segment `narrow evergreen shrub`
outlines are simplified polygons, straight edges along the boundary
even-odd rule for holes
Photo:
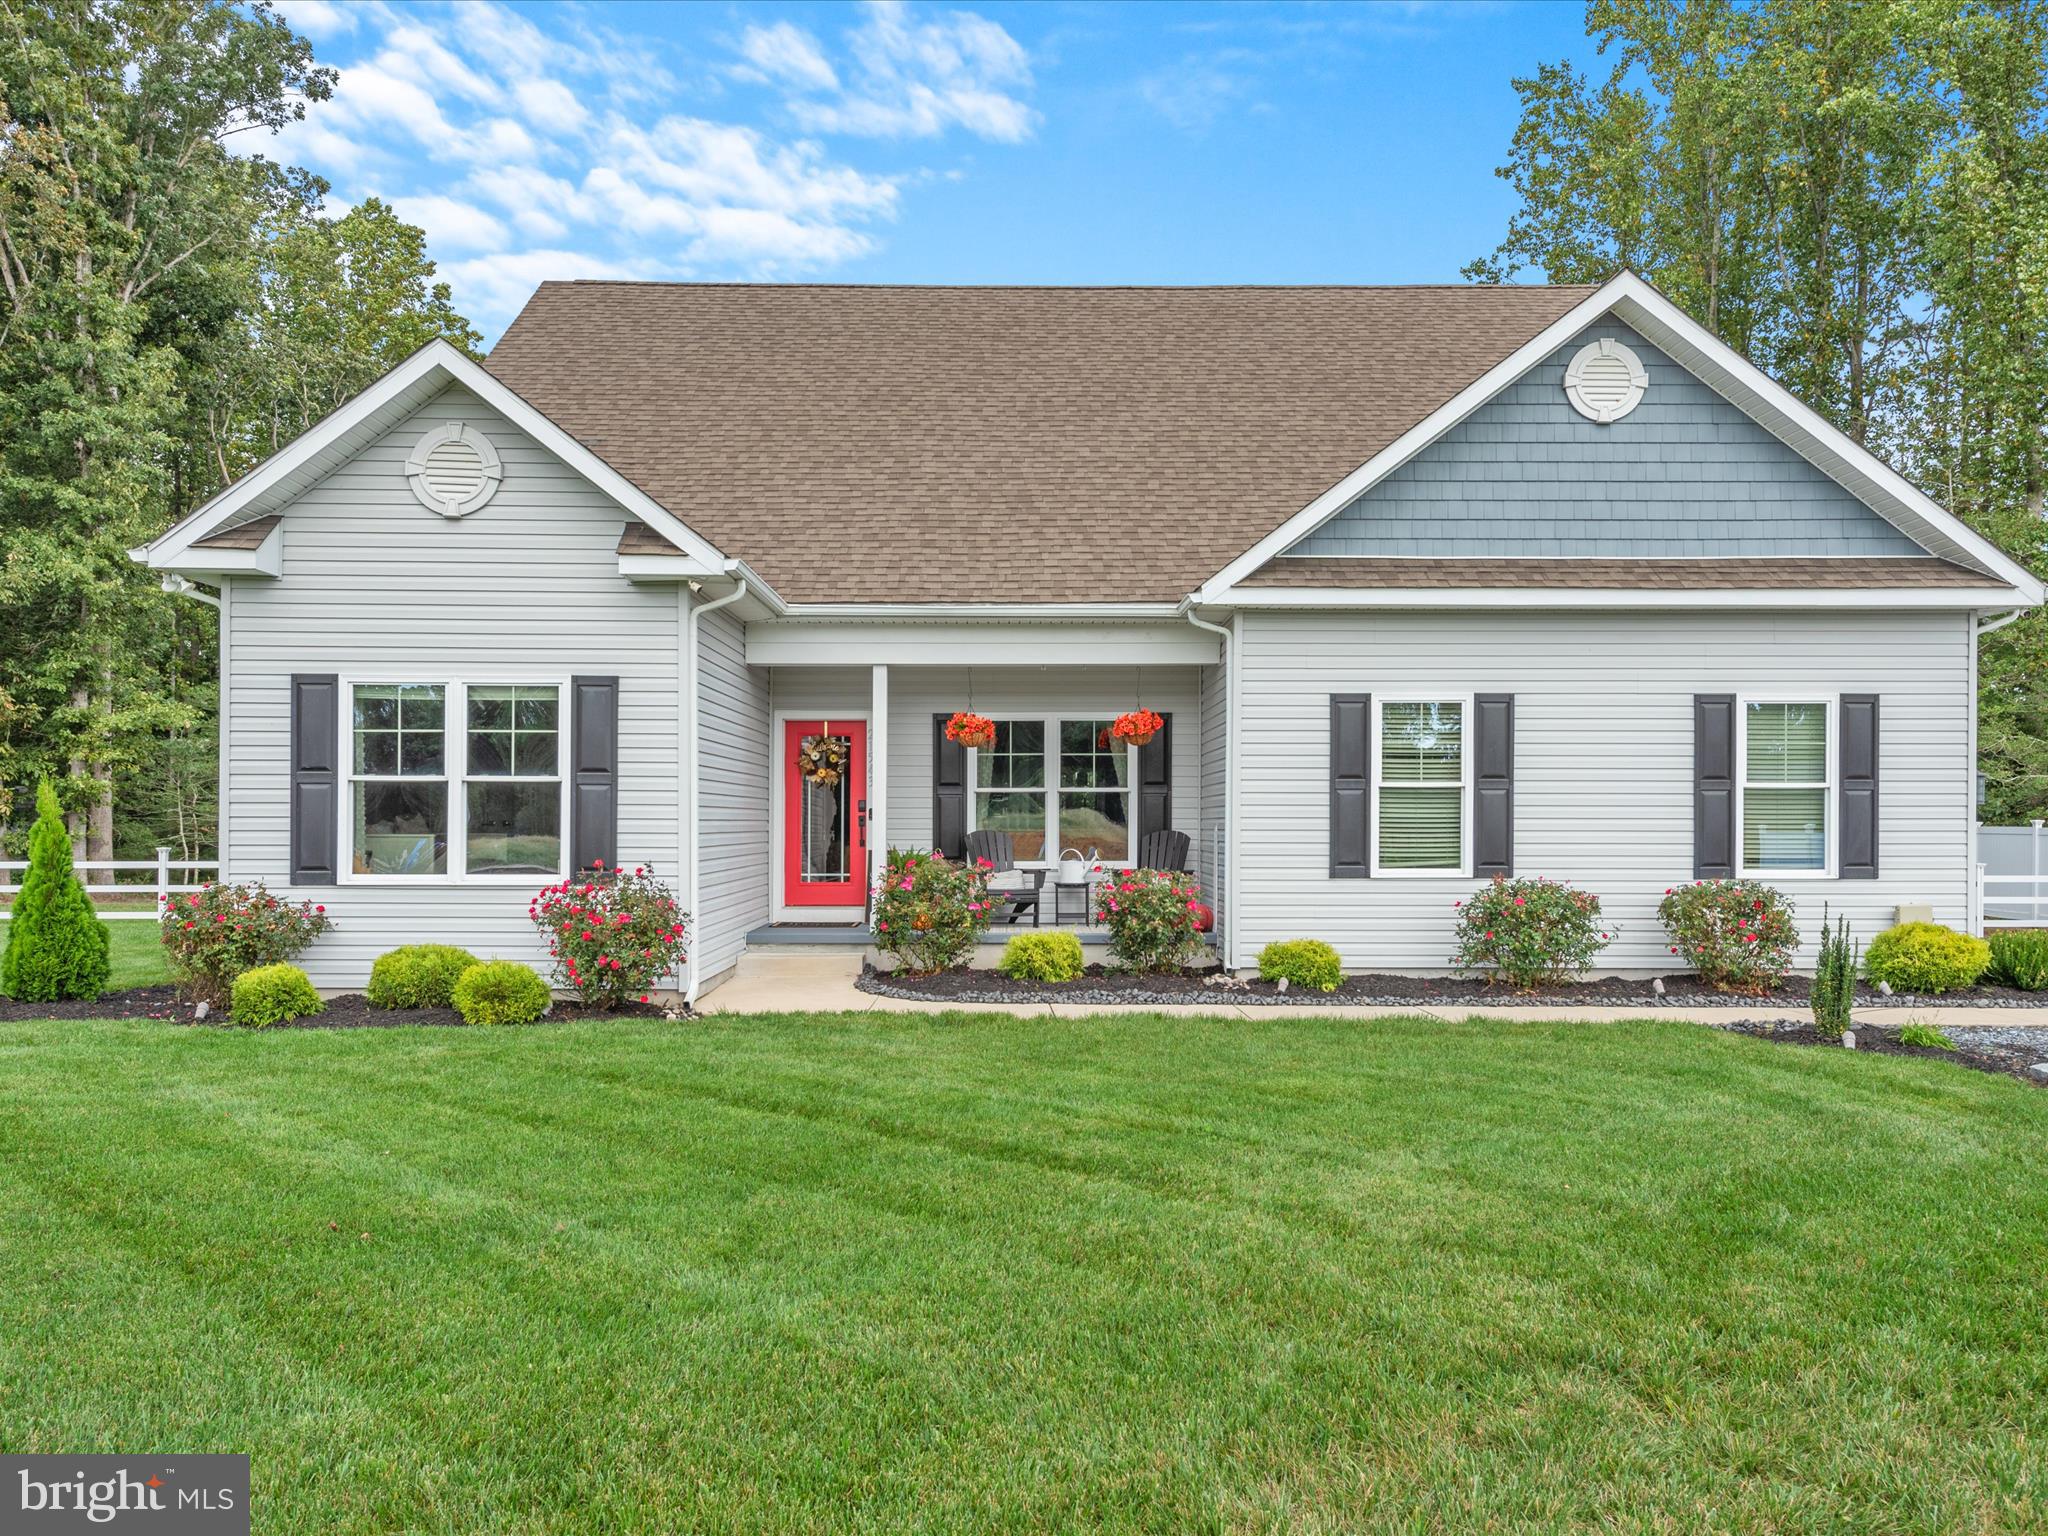
[[[285,962],[247,969],[233,980],[231,994],[231,1019],[236,1025],[249,1028],[265,1028],[297,1018],[323,1013],[325,1004],[304,971]]]
[[[46,780],[38,787],[38,816],[30,835],[28,869],[6,924],[6,949],[0,960],[0,991],[17,1001],[34,1002],[98,998],[106,989],[110,973],[109,934],[73,870],[71,847],[55,792]]]
[[[1991,954],[1990,979],[2002,985],[2025,991],[2048,990],[2048,930],[2033,929],[1995,930],[1987,939]]]
[[[454,985],[465,971],[478,963],[477,957],[461,947],[437,944],[404,945],[376,958],[364,997],[373,1006],[381,1008],[436,1008],[450,1006]]]
[[[492,960],[475,964],[464,971],[453,987],[452,1002],[467,1024],[483,1026],[529,1024],[539,1019],[548,1009],[552,996],[546,983],[532,967],[511,960]]]
[[[1822,937],[1810,998],[1816,1028],[1822,1035],[1837,1039],[1851,1027],[1854,990],[1860,948],[1849,937],[1846,919],[1835,919],[1832,928],[1828,924],[1827,910],[1824,905]]]
[[[1259,955],[1259,970],[1262,981],[1275,982],[1284,979],[1292,986],[1327,992],[1336,990],[1345,980],[1340,957],[1333,947],[1316,939],[1269,942]]]
[[[1000,973],[1013,979],[1053,982],[1066,982],[1080,977],[1085,972],[1085,958],[1079,939],[1072,933],[1061,931],[1019,933],[1008,941],[997,967]]]
[[[1986,942],[1938,924],[1917,922],[1897,924],[1874,939],[1865,957],[1865,972],[1873,982],[1885,982],[1896,992],[1938,994],[1974,984],[1991,965],[1991,949]]]

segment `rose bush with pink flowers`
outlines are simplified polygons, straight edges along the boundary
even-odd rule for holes
[[[196,893],[164,897],[160,920],[161,942],[182,995],[220,1009],[229,1006],[234,980],[248,970],[290,961],[331,926],[323,903],[287,901],[273,896],[260,881],[244,885],[209,883]]]
[[[1453,903],[1458,914],[1457,949],[1450,962],[1458,968],[1491,972],[1491,977],[1521,989],[1564,982],[1584,974],[1615,931],[1602,921],[1599,897],[1563,882],[1541,877],[1495,877],[1474,896]]]
[[[1200,926],[1204,907],[1199,886],[1191,876],[1183,872],[1140,869],[1111,871],[1097,866],[1104,879],[1094,887],[1093,920],[1108,930],[1111,951],[1121,965],[1135,971],[1168,971],[1183,965],[1201,949]]]
[[[1702,880],[1668,889],[1659,907],[1659,916],[1670,939],[1670,952],[1681,957],[1704,982],[1721,989],[1755,993],[1769,992],[1789,972],[1799,940],[1790,905],[1781,893],[1760,881],[1744,880]]]
[[[573,876],[543,888],[529,904],[529,917],[539,929],[555,962],[555,979],[594,1008],[611,1009],[633,1001],[650,1002],[655,986],[684,963],[688,920],[667,886],[646,866],[607,872],[600,863],[593,872]]]
[[[876,947],[895,956],[900,967],[909,973],[926,974],[965,962],[991,924],[994,904],[986,889],[990,865],[984,860],[971,864],[948,860],[937,852],[889,849],[882,877],[875,889],[872,918]]]

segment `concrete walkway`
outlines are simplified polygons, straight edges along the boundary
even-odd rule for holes
[[[749,975],[744,972],[700,997],[697,1011],[707,1014],[810,1012],[963,1012],[1070,1017],[1139,1011],[1161,1011],[1243,1018],[1315,1018],[1362,1019],[1423,1016],[1452,1021],[1474,1018],[1505,1021],[1611,1021],[1640,1018],[1666,1018],[1704,1022],[1757,1018],[1808,1019],[1804,1006],[1768,1001],[1739,1001],[1717,1006],[1593,1007],[1474,1005],[1450,1008],[1232,1004],[1225,993],[1212,1003],[1167,1005],[1057,1003],[1015,1004],[933,1002],[890,998],[858,990],[850,973],[830,974],[822,969],[806,974]],[[1858,1009],[1857,1021],[1896,1026],[1913,1020],[1943,1028],[2048,1028],[2048,1008],[1931,1007]]]

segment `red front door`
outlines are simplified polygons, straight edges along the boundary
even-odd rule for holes
[[[866,722],[837,720],[794,720],[785,722],[783,732],[783,903],[790,907],[864,908],[866,900]]]

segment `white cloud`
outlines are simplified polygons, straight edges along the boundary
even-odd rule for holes
[[[951,11],[932,19],[918,19],[901,0],[871,0],[862,23],[845,36],[856,66],[852,82],[841,88],[837,76],[810,36],[783,22],[770,29],[748,28],[741,50],[755,66],[794,90],[785,105],[798,123],[810,131],[887,138],[933,138],[956,126],[986,139],[1015,143],[1031,136],[1039,116],[1020,96],[1032,85],[1029,56],[1002,26],[973,12]],[[797,65],[791,49],[804,49],[815,67]]]
[[[1223,113],[1249,94],[1249,81],[1212,63],[1192,59],[1176,67],[1150,75],[1140,81],[1137,89],[1144,100],[1176,127],[1195,133],[1208,129]]]
[[[296,31],[318,41],[352,32],[356,27],[360,13],[356,7],[331,0],[278,0],[277,9],[286,22]]]
[[[811,34],[785,20],[768,27],[748,26],[740,39],[739,50],[753,68],[749,73],[803,88],[830,91],[838,89],[838,77]]]
[[[393,205],[401,217],[425,231],[433,251],[463,250],[499,251],[508,243],[509,232],[500,220],[472,203],[436,194],[415,194],[398,197]]]

